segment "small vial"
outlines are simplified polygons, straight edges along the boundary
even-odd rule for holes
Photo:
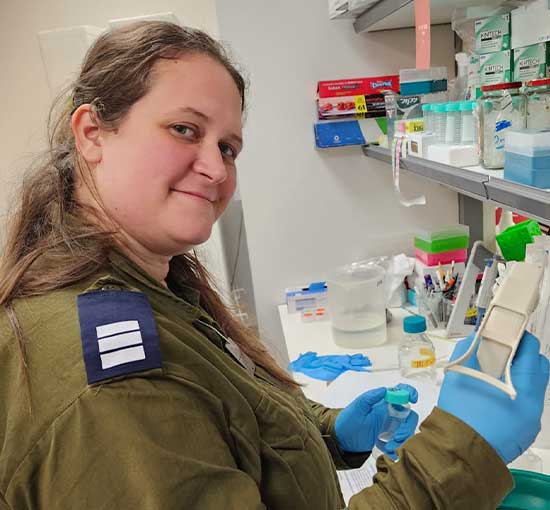
[[[444,143],[445,139],[446,119],[446,110],[445,112],[446,103],[442,103],[440,104],[436,104],[432,106],[432,121],[433,131],[437,138],[438,143]]]
[[[428,133],[432,133],[434,128],[433,127],[433,119],[432,104],[423,104],[422,107],[423,116],[424,124],[424,132]]]
[[[399,347],[399,363],[401,375],[408,378],[415,378],[435,380],[437,376],[435,366],[436,357],[434,345],[426,335],[426,320],[424,316],[416,316],[406,317],[403,322],[403,328],[406,335]]]
[[[464,145],[471,145],[477,141],[476,124],[476,120],[473,115],[476,105],[476,101],[465,101],[460,103],[461,123],[461,143]]]
[[[447,103],[445,110],[446,110],[446,119],[445,140],[445,144],[451,145],[455,145],[460,144],[461,138],[461,118],[459,109],[460,105],[458,102]]]
[[[402,422],[406,419],[410,412],[409,394],[406,390],[394,388],[388,388],[384,398],[387,405],[388,414],[383,424],[372,453],[375,458],[384,452],[386,444],[393,439],[395,433]]]

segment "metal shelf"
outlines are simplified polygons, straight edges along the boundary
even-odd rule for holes
[[[538,220],[546,224],[550,223],[550,192],[545,190],[528,186],[498,178],[491,178],[485,185],[487,192],[487,198],[492,201],[521,213],[527,216]]]
[[[484,200],[488,199],[485,187],[485,183],[488,179],[487,175],[464,169],[455,167],[416,157],[409,156],[401,161],[401,168],[443,185],[461,193],[477,199]],[[363,146],[363,151],[365,155],[385,162],[391,164],[391,154],[389,150],[378,146],[368,146]]]
[[[496,204],[516,211],[547,224],[550,224],[550,191],[532,187],[509,181],[483,173],[447,165],[420,158],[410,156],[401,161],[401,168],[443,185],[460,193],[479,200],[488,200]],[[391,157],[389,149],[381,148],[380,146],[363,146],[363,151],[366,156],[391,164]]]
[[[354,28],[356,33],[360,33],[366,31],[372,32],[376,31],[415,27],[414,0],[380,0],[357,17],[354,23]],[[457,8],[466,8],[483,4],[483,11],[479,11],[481,14],[472,13],[476,17],[482,17],[489,14],[492,11],[486,11],[491,7],[498,7],[502,4],[506,4],[506,0],[454,0],[432,0],[430,5],[432,25],[445,24],[451,23],[453,11]]]

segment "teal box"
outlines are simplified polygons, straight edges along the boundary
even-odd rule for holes
[[[545,42],[520,48],[514,49],[514,65],[513,80],[525,82],[532,80],[543,79],[548,77],[550,72],[550,43]]]
[[[511,32],[510,15],[508,12],[507,14],[481,19],[475,21],[475,49],[478,54],[484,54],[504,51],[510,49],[510,36]]]
[[[480,74],[481,86],[492,85],[500,83],[508,83],[512,81],[513,75],[513,50],[500,51],[502,52],[484,54],[480,55]]]

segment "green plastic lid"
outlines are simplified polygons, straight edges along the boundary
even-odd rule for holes
[[[422,111],[431,111],[433,108],[433,104],[423,104],[422,107]]]
[[[445,111],[450,112],[452,112],[459,111],[460,107],[460,103],[458,102],[451,102],[446,104]]]
[[[476,105],[476,101],[464,101],[460,103],[460,111],[472,111],[475,109]]]
[[[444,113],[446,110],[446,103],[441,103],[433,105],[432,110],[432,111],[440,113]]]
[[[526,245],[534,242],[534,237],[542,234],[539,224],[534,220],[528,220],[509,227],[495,237],[504,257],[508,261],[524,261],[526,253]]]
[[[550,510],[550,476],[544,474],[521,470],[511,469],[510,471],[515,482],[515,486],[498,508],[498,510]]]
[[[387,388],[385,396],[385,401],[389,403],[398,404],[403,405],[409,403],[409,392],[405,390],[401,389],[393,388]]]

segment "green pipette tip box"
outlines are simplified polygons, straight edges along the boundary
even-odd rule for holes
[[[538,223],[533,220],[528,220],[509,227],[501,233],[496,236],[497,242],[502,252],[503,257],[508,261],[524,261],[526,253],[526,245],[534,242],[534,237],[542,234]]]
[[[415,236],[414,243],[415,247],[429,254],[434,254],[468,248],[469,244],[469,236],[461,236],[457,237],[454,237],[442,239],[437,239],[430,242]]]

